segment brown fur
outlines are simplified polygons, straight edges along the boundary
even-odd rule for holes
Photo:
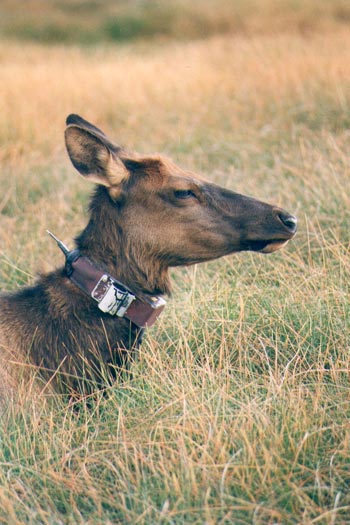
[[[108,139],[104,133],[76,115],[67,118],[66,140],[67,150],[74,165],[83,176],[98,184],[91,199],[89,223],[76,240],[77,248],[98,266],[113,275],[140,296],[170,293],[168,267],[198,263],[243,250],[271,252],[281,247],[296,233],[296,219],[283,210],[219,187],[183,170],[159,156],[143,157],[128,154]],[[102,313],[92,301],[70,282],[62,268],[40,278],[34,285],[0,297],[0,382],[2,386],[0,396],[6,397],[11,387],[15,389],[20,376],[27,370],[40,369],[40,376],[56,388],[76,390],[82,385],[81,378],[85,378],[84,390],[88,389],[88,380],[104,383],[106,369],[115,377],[115,370],[130,363],[130,356],[140,343],[141,331],[129,321]]]

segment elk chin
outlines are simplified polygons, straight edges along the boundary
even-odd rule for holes
[[[288,243],[288,240],[281,240],[279,241],[273,241],[267,244],[263,249],[259,250],[261,254],[262,253],[265,254],[269,254],[279,250],[280,249]]]
[[[256,252],[265,254],[269,254],[274,252],[278,250],[288,243],[289,239],[277,239],[273,240],[263,240],[257,241],[259,240],[250,241],[247,245],[245,249]]]

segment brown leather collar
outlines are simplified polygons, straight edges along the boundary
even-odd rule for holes
[[[65,255],[66,261],[65,269],[68,278],[84,292],[97,302],[97,306],[101,311],[117,317],[124,317],[128,319],[136,325],[141,328],[152,326],[166,305],[166,301],[161,296],[152,296],[148,298],[138,298],[129,288],[107,273],[97,268],[89,258],[83,255],[77,250],[70,250],[56,237],[52,233],[48,231],[50,235],[56,242]]]

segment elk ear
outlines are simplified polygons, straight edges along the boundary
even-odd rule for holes
[[[129,177],[129,172],[121,160],[116,154],[119,148],[115,147],[112,148],[108,139],[105,140],[102,133],[94,133],[94,131],[75,124],[69,124],[65,131],[65,140],[68,153],[71,160],[75,168],[85,177],[98,184],[108,187],[116,186]]]

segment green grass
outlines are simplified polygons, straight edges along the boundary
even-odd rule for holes
[[[349,110],[350,105],[349,36],[344,34],[211,39],[206,42],[101,48],[93,50],[29,47],[25,56],[15,44],[4,44],[2,98],[7,101],[2,118],[0,225],[0,288],[11,289],[32,281],[38,270],[50,270],[60,261],[57,249],[44,232],[48,227],[69,243],[85,222],[84,213],[90,188],[67,163],[62,140],[64,116],[71,110],[80,111],[128,146],[146,152],[163,151],[182,164],[229,188],[284,206],[299,216],[299,234],[286,248],[270,256],[244,253],[196,267],[173,270],[174,293],[161,320],[148,332],[130,377],[74,408],[62,397],[48,396],[44,403],[22,393],[22,406],[11,407],[2,416],[0,430],[0,523],[15,525],[23,524],[262,525],[344,525],[350,523],[350,359],[349,252],[350,196]]]
[[[157,38],[181,40],[206,37],[218,34],[255,34],[285,31],[307,33],[311,31],[344,26],[350,21],[350,11],[348,3],[344,0],[298,0],[294,1],[286,0],[200,0],[189,2],[182,0],[118,0],[26,0],[25,4],[19,0],[3,0],[0,7],[0,34],[4,37],[47,44],[60,43],[96,44],[98,42],[122,42],[137,39],[145,40]]]

